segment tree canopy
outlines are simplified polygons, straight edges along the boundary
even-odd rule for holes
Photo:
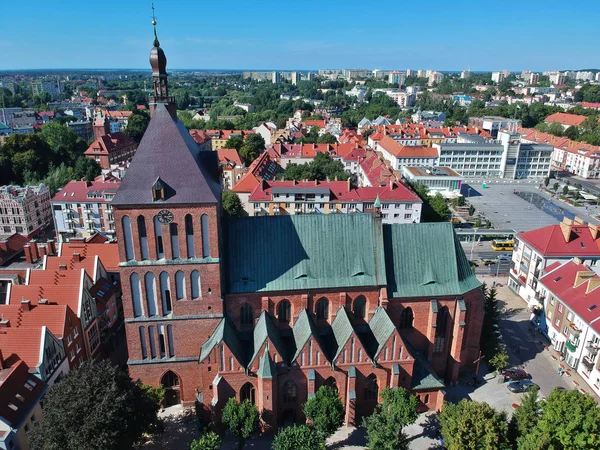
[[[140,142],[145,132],[150,121],[150,118],[148,114],[140,112],[131,115],[128,121],[125,133],[137,142]]]
[[[344,407],[337,391],[327,386],[321,386],[312,398],[307,401],[304,406],[304,412],[306,416],[310,421],[312,425],[323,438],[330,436],[343,424],[344,418]]]
[[[251,164],[265,149],[265,142],[263,137],[259,134],[249,134],[246,138],[239,150],[239,155],[243,158],[247,165]]]
[[[31,449],[40,450],[113,450],[130,449],[140,440],[142,433],[153,431],[158,423],[157,414],[159,406],[152,398],[147,395],[139,382],[133,382],[125,371],[106,362],[86,361],[78,368],[73,370],[62,380],[51,388],[45,396],[44,405],[44,419],[39,426],[34,429],[30,436]]]
[[[284,428],[279,431],[274,438],[272,445],[272,450],[325,450],[325,444],[322,437],[313,429],[305,425],[292,425],[294,426]]]
[[[238,439],[240,447],[242,446],[244,441],[250,437],[257,429],[259,416],[257,408],[248,399],[239,404],[235,398],[230,398],[223,409],[222,418],[223,424],[227,426]]]
[[[324,181],[329,178],[330,181],[339,180],[347,180],[351,175],[346,171],[342,162],[334,160],[329,154],[318,152],[315,157],[311,162],[303,164],[290,163],[286,167],[285,171],[281,177],[285,180],[315,180]]]
[[[192,441],[189,447],[189,450],[219,450],[221,447],[221,439],[218,434],[213,431],[206,431],[201,437],[196,439]]]
[[[222,202],[223,208],[227,216],[232,217],[240,217],[244,215],[244,211],[242,203],[238,195],[234,192],[230,190],[225,190],[222,194]]]

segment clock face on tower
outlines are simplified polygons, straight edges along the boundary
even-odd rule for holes
[[[162,210],[157,213],[158,221],[163,224],[168,224],[172,222],[174,217],[172,213],[170,211],[166,210]]]

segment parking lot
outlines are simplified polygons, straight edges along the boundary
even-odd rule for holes
[[[529,202],[514,194],[515,190],[522,191],[535,192],[550,201],[551,197],[537,188],[537,184],[531,183],[518,183],[514,182],[504,183],[486,183],[486,188],[482,188],[482,183],[472,182],[463,184],[462,192],[468,202],[472,204],[478,212],[484,215],[486,219],[490,220],[495,228],[506,228],[513,229],[518,232],[526,231],[558,223],[560,220],[544,212]],[[561,207],[587,221],[597,223],[599,222],[588,214],[597,211],[594,209],[586,212],[585,208],[578,208],[568,205],[557,199],[551,200]]]

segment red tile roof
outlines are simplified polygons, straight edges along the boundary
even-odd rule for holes
[[[586,119],[586,116],[558,112],[548,116],[545,120],[545,122],[550,123],[558,123],[562,125],[575,126],[580,126],[582,122]]]
[[[600,103],[590,102],[581,102],[581,106],[584,108],[600,109]]]
[[[10,303],[20,304],[22,300],[30,300],[32,306],[39,305],[39,299],[48,299],[48,305],[58,305],[69,306],[71,310],[77,314],[79,313],[79,300],[80,286],[71,284],[58,286],[56,285],[13,285],[11,290]]]
[[[237,193],[246,193],[250,194],[263,179],[267,180],[272,179],[275,177],[280,168],[278,161],[281,156],[271,147],[264,151],[250,166],[247,171],[231,190]]]
[[[400,144],[389,136],[386,136],[380,140],[378,145],[392,155],[398,158],[436,158],[438,155],[437,149],[431,147],[415,146],[405,146]]]
[[[572,153],[580,154],[583,152],[586,156],[590,156],[600,154],[600,146],[596,146],[583,142],[575,141],[565,137],[559,137],[546,133],[540,132],[534,129],[521,128],[517,131],[522,135],[522,139],[532,142],[547,144],[559,149]]]
[[[1,241],[0,242],[0,266],[6,262],[11,259],[22,251],[24,246],[28,243],[28,238],[25,237],[17,233],[16,233]]]
[[[115,133],[104,135],[92,142],[84,153],[86,155],[105,155],[105,156],[118,151],[126,147],[137,147],[137,143],[127,135],[121,132],[115,132]]]
[[[101,197],[90,198],[87,196],[88,192],[95,191],[107,191],[105,192],[115,194],[119,187],[120,181],[107,182],[97,181],[90,182],[88,181],[71,181],[65,186],[53,197],[52,202],[64,202],[85,203],[89,202],[94,203],[110,203],[110,199],[108,201]]]
[[[600,277],[587,267],[574,261],[570,261],[555,269],[540,279],[540,281],[553,295],[557,297],[573,311],[583,319],[586,323],[591,324],[596,331],[600,332],[600,323],[592,322],[596,319],[600,317]],[[582,275],[576,286],[575,284],[578,274]]]
[[[219,161],[220,163],[228,165],[231,164],[234,166],[242,166],[243,164],[240,156],[235,148],[231,148],[227,149],[219,149],[217,150]]]
[[[12,366],[0,367],[0,396],[3,400],[0,404],[0,417],[7,421],[10,426],[14,428],[18,428],[31,412],[32,407],[39,401],[39,398],[45,389],[45,384],[35,376],[29,373],[30,369],[24,360],[16,360]],[[17,407],[16,410],[8,406],[10,403]],[[33,388],[26,387],[26,383]]]
[[[202,145],[204,144],[211,139],[209,135],[205,132],[203,130],[195,129],[190,129],[189,132],[192,137],[197,144]]]
[[[93,258],[93,256],[97,255],[105,269],[109,272],[118,272],[119,268],[118,267],[120,260],[118,250],[118,245],[115,243],[105,243],[101,244],[97,243],[87,243],[70,241],[69,243],[63,243],[60,247],[60,255],[63,256],[73,255],[74,252],[77,252],[85,258]]]
[[[316,127],[321,128],[325,128],[326,124],[325,120],[303,120],[302,124],[306,127],[309,128]]]
[[[32,369],[36,368],[40,362],[40,357],[42,337],[42,327],[32,328],[23,328],[25,327],[13,328],[9,327],[4,329],[0,328],[0,350],[7,364],[11,364],[18,360],[22,360]]]
[[[388,161],[379,156],[377,153],[371,150],[366,153],[363,159],[360,163],[360,167],[365,174],[370,183],[374,186],[378,186],[382,184],[386,184],[390,181],[400,181],[399,177],[394,172],[389,166]]]
[[[516,237],[533,247],[537,252],[546,257],[551,256],[571,257],[582,256],[600,256],[600,238],[595,240],[589,227],[584,225],[575,225],[571,226],[571,232],[569,242],[566,242],[563,232],[560,225],[552,225],[542,228],[520,233]]]

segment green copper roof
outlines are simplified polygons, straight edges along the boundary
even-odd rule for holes
[[[268,347],[268,342],[267,342],[263,356],[260,361],[259,368],[257,372],[257,376],[263,379],[272,379],[276,372],[276,368],[273,362],[270,357]]]
[[[343,348],[355,331],[345,308],[341,307],[337,312],[336,316],[331,325],[333,336],[333,341],[330,342],[331,346],[331,362],[334,363],[340,354]]]
[[[381,221],[368,214],[308,215],[240,218],[228,219],[225,228],[226,267],[225,285],[227,293],[298,290],[345,287],[381,286],[386,284]]]
[[[280,336],[279,330],[269,314],[265,311],[263,311],[253,330],[253,338],[252,340],[253,344],[252,355],[248,362],[248,366],[252,365],[252,363],[257,357],[264,343],[270,340],[279,354],[281,355],[284,360],[287,360],[287,353]]]
[[[374,314],[368,324],[377,343],[377,348],[372,359],[376,359],[386,343],[392,335],[395,329],[394,325],[384,308],[380,307],[377,307]]]
[[[299,355],[311,336],[317,337],[318,333],[313,322],[310,318],[305,307],[300,312],[294,324],[292,329],[294,345],[293,354],[290,360],[290,362],[294,361]]]
[[[211,336],[201,347],[199,362],[202,362],[212,351],[219,343],[224,342],[234,355],[241,365],[245,366],[246,361],[244,355],[245,353],[239,340],[237,331],[227,318],[223,318]]]
[[[476,288],[481,285],[472,272],[469,262],[466,257],[450,223],[422,223],[419,224],[383,225],[383,232],[387,273],[388,293],[389,297],[406,297],[452,295],[461,295]]]
[[[444,387],[444,382],[440,379],[424,356],[418,352],[413,351],[412,353],[415,358],[412,377],[412,384],[411,388],[414,390],[435,389],[439,389]]]

